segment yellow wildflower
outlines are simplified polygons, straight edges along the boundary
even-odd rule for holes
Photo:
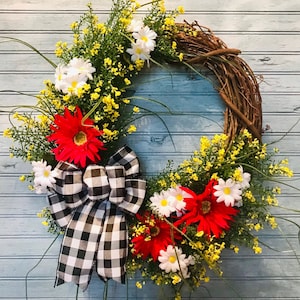
[[[99,99],[100,95],[97,93],[91,93],[91,100],[95,100]]]
[[[9,138],[13,137],[12,136],[12,132],[11,129],[7,128],[9,129],[5,129],[3,132],[3,136]]]
[[[42,223],[41,221],[42,225],[47,226],[49,226],[49,223],[46,221],[42,221]]]
[[[184,14],[185,10],[183,6],[178,6],[177,9],[178,13],[183,14]]]
[[[183,53],[179,53],[178,57],[179,59],[179,61],[183,61],[184,55]]]
[[[20,181],[23,182],[27,179],[26,178],[25,175],[21,175],[19,178]]]
[[[127,130],[128,133],[130,134],[136,131],[136,126],[132,124],[131,124]]]
[[[106,29],[105,24],[101,23],[98,23],[97,26],[96,26],[99,31],[103,34],[105,34],[107,30]]]
[[[173,275],[172,276],[172,284],[175,285],[180,282],[181,282],[181,277],[179,275],[175,274]]]
[[[254,229],[257,231],[259,231],[261,228],[262,230],[262,228],[261,224],[258,223],[254,225]]]
[[[70,26],[70,27],[72,30],[78,27],[78,22],[74,21],[76,22],[72,22]]]
[[[126,85],[130,85],[131,83],[131,82],[128,78],[124,78],[124,82]]]

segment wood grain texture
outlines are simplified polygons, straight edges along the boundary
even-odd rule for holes
[[[299,122],[300,94],[300,20],[300,2],[296,0],[285,1],[263,0],[237,0],[233,1],[215,0],[206,1],[190,0],[166,0],[166,7],[173,8],[183,4],[186,10],[184,18],[190,21],[197,20],[201,24],[209,27],[231,47],[241,49],[243,57],[259,77],[263,103],[263,124],[267,129],[262,139],[267,142],[278,141],[272,146],[280,148],[279,158],[288,157],[295,176],[290,183],[297,185],[300,179],[300,126]],[[19,181],[20,175],[30,172],[31,166],[19,160],[8,158],[11,141],[1,135],[9,125],[7,107],[15,105],[34,104],[36,98],[17,94],[10,89],[35,95],[42,88],[44,79],[53,78],[53,68],[34,53],[20,44],[6,42],[0,44],[0,90],[7,90],[0,94],[0,286],[0,299],[7,300],[25,299],[25,275],[34,266],[54,239],[40,223],[35,214],[47,204],[44,197],[32,194],[27,188],[27,184]],[[164,78],[161,91],[156,88],[156,83],[150,80],[151,73],[146,76],[144,85],[142,75],[136,92],[162,101],[173,108],[173,115],[167,115],[161,106],[150,106],[162,115],[172,135],[172,139],[166,127],[156,118],[150,116],[139,121],[138,125],[140,130],[126,141],[138,152],[145,173],[152,174],[163,168],[168,158],[179,162],[199,146],[199,137],[204,134],[209,135],[222,131],[224,107],[211,84],[203,78],[190,78],[188,74],[179,71],[171,77],[163,72],[153,75],[155,80]],[[255,255],[243,248],[238,256],[225,251],[223,259],[224,279],[212,276],[212,281],[192,295],[190,299],[300,299],[300,267],[295,254],[300,255],[297,228],[291,223],[280,221],[280,230],[261,232],[261,239],[276,251],[264,246],[262,255]],[[53,51],[58,40],[71,41],[69,26],[86,8],[86,0],[55,0],[49,1],[33,0],[0,1],[0,36],[24,39],[36,47],[54,60]],[[61,243],[58,239],[48,252],[40,265],[28,275],[28,299],[63,300],[75,299],[76,289],[71,283],[53,289],[57,255]],[[136,289],[134,281],[129,281],[128,286],[121,286],[113,282],[109,283],[108,299],[153,300],[158,298],[167,299],[168,291],[161,295],[158,288],[148,284],[141,290]],[[300,210],[300,192],[284,186],[279,200],[281,205]],[[102,299],[103,285],[95,275],[88,290],[79,294],[79,299]],[[104,20],[111,6],[111,0],[92,0],[93,6],[100,18]],[[275,213],[280,217],[286,217],[300,224],[300,215],[287,210],[275,209]],[[175,150],[171,140],[177,145]],[[143,105],[150,107],[146,101]]]

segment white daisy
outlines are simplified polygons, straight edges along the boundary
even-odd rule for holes
[[[237,169],[239,169],[242,176],[242,180],[243,179],[241,183],[240,182],[241,187],[243,190],[249,188],[250,186],[251,174],[243,171],[243,167],[241,166]]]
[[[73,95],[78,95],[78,90],[85,85],[86,81],[86,76],[81,74],[82,75],[74,74],[76,75],[71,75],[67,76],[61,84],[61,91],[66,94]]]
[[[166,193],[174,198],[174,202],[173,204],[177,212],[183,212],[181,211],[185,209],[186,203],[183,199],[191,196],[180,188],[179,186],[174,187],[176,188],[171,188],[166,191]]]
[[[138,32],[133,32],[132,36],[137,40],[135,41],[140,43],[142,48],[146,49],[149,51],[153,51],[155,47],[156,43],[155,40],[157,36],[157,34],[147,26],[143,26]]]
[[[187,256],[186,255],[182,253],[181,249],[177,247],[172,245],[168,245],[166,251],[162,250],[160,250],[160,256],[159,254],[158,259],[160,262],[159,267],[167,273],[180,271],[186,279],[188,275],[189,277],[188,270],[188,266],[190,263],[190,259],[185,257]]]
[[[160,215],[164,216],[169,217],[171,213],[176,211],[176,207],[175,209],[174,202],[176,201],[175,197],[174,197],[170,195],[165,191],[160,192],[162,193],[154,193],[154,194],[150,199],[151,203],[150,206],[152,210],[156,212]]]
[[[96,70],[92,65],[90,62],[90,60],[85,60],[81,58],[77,58],[75,57],[69,62],[68,67],[68,75],[83,75],[87,77],[87,78],[91,80],[93,79],[92,75]]]
[[[134,43],[131,43],[131,47],[133,48],[129,48],[125,51],[128,52],[131,56],[131,60],[134,62],[138,60],[149,60],[150,56],[150,51],[146,48],[144,48],[142,43],[139,41],[138,41]]]
[[[55,88],[58,90],[62,90],[62,89],[65,85],[64,79],[66,78],[67,74],[67,70],[68,70],[66,66],[61,64],[60,64],[56,67],[55,72]]]
[[[227,179],[226,182],[222,179],[218,179],[218,185],[215,185],[214,188],[216,190],[214,193],[215,196],[219,198],[215,201],[220,202],[224,201],[225,205],[228,206],[234,206],[236,201],[237,202],[242,199],[241,195],[242,193],[241,189],[241,185],[237,183],[231,179]]]
[[[132,19],[131,23],[127,26],[127,31],[130,32],[138,32],[144,25],[143,21],[141,20]]]
[[[34,160],[32,163],[34,175],[35,176],[34,181],[34,188],[36,192],[36,193],[40,194],[42,193],[46,193],[48,187],[52,187],[53,185],[56,181],[54,177],[56,176],[56,171],[51,169],[53,168],[49,164],[48,166],[46,161],[41,160],[36,162]]]

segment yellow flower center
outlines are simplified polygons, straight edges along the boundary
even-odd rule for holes
[[[77,88],[75,87],[79,84],[78,83],[77,81],[73,81],[71,84],[72,88]]]
[[[43,174],[45,178],[46,177],[49,177],[50,173],[48,170],[44,170]]]
[[[175,263],[177,259],[176,256],[172,256],[174,255],[170,256],[168,260],[169,260],[170,263]]]
[[[177,201],[182,201],[183,200],[183,196],[181,194],[177,194],[176,197]]]
[[[162,199],[160,202],[161,206],[167,206],[168,204],[168,203],[167,199]]]
[[[210,212],[211,208],[211,202],[209,201],[203,201],[202,204],[202,210],[203,214],[206,214]]]
[[[84,131],[79,131],[74,137],[74,143],[78,146],[85,144],[87,141],[87,137],[86,133],[82,132]]]
[[[148,37],[147,36],[143,36],[141,39],[145,42],[149,41],[148,40]]]
[[[140,48],[136,48],[136,54],[140,55],[142,53],[142,49]]]
[[[232,192],[231,191],[230,187],[225,187],[223,191],[224,193],[224,194],[228,195]]]

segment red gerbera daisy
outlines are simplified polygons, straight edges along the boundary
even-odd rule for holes
[[[197,232],[202,231],[209,236],[213,235],[218,239],[224,230],[228,230],[230,227],[229,223],[233,220],[233,216],[235,216],[239,211],[231,206],[227,207],[224,202],[218,203],[216,201],[217,198],[214,195],[215,190],[212,187],[218,183],[214,180],[210,180],[205,189],[203,193],[198,195],[191,190],[184,187],[179,187],[191,196],[189,198],[185,198],[186,205],[185,210],[188,212],[173,224],[176,226],[185,223],[185,226],[189,226],[191,224],[198,223]]]
[[[77,106],[73,116],[66,107],[63,115],[58,114],[54,116],[54,124],[49,126],[53,133],[47,137],[48,141],[52,141],[56,143],[57,147],[52,150],[55,155],[57,161],[65,161],[76,164],[80,167],[84,168],[88,162],[96,163],[102,159],[99,154],[99,150],[106,150],[103,142],[99,140],[99,136],[103,135],[103,131],[96,129],[92,120],[88,118],[83,121],[83,116],[79,107]]]
[[[172,229],[170,225],[161,219],[157,219],[154,215],[145,214],[144,216],[136,215],[137,219],[141,222],[140,228],[142,229],[131,241],[133,245],[134,252],[132,253],[135,255],[141,255],[144,260],[150,255],[156,262],[159,255],[160,250],[166,250],[168,245],[172,245],[174,242],[174,240],[180,240],[182,237],[176,230]]]

